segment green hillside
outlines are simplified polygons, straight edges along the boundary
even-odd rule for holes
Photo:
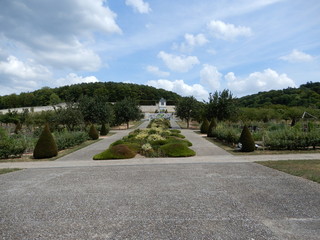
[[[144,85],[110,82],[100,82],[96,83],[85,83],[55,88],[50,88],[46,87],[32,92],[22,93],[18,95],[14,94],[4,96],[0,96],[0,109],[14,108],[21,107],[43,106],[55,104],[61,102],[70,102],[77,101],[82,95],[100,97],[110,102],[116,102],[128,97],[139,100],[141,105],[152,105],[159,101],[162,97],[166,99],[168,105],[175,103],[181,96],[173,92]]]
[[[256,94],[246,96],[238,99],[239,106],[244,107],[248,107],[252,108],[259,107],[267,107],[271,105],[283,105],[291,107],[298,106],[320,108],[320,82],[309,82],[302,85],[298,88],[289,88],[281,90],[273,90],[266,92],[260,92]]]

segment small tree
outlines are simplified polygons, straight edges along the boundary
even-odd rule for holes
[[[217,127],[217,123],[215,119],[216,118],[212,118],[212,119],[208,128],[207,137],[212,137],[212,133],[213,129],[215,129]]]
[[[129,123],[130,121],[139,120],[143,117],[142,113],[140,109],[135,100],[128,98],[126,98],[121,101],[117,102],[114,106],[115,119],[115,123],[118,124],[126,123],[127,125],[127,130],[129,127]]]
[[[207,133],[208,133],[209,127],[209,120],[208,122],[207,118],[204,118],[203,122],[202,123],[200,128],[200,132],[204,134]]]
[[[241,151],[244,152],[253,152],[255,149],[255,143],[253,138],[247,126],[245,125],[243,128],[239,141],[242,145]]]
[[[106,125],[104,122],[101,127],[100,134],[102,136],[106,136],[109,132],[110,130],[109,123],[106,127]]]
[[[200,103],[199,105],[198,101],[192,96],[188,97],[185,97],[180,100],[176,105],[175,109],[176,113],[176,116],[180,118],[181,120],[185,120],[187,123],[187,128],[189,128],[189,124],[192,118],[197,118],[199,114]]]
[[[95,124],[92,124],[89,131],[89,137],[93,140],[97,140],[99,138],[99,134],[97,130],[94,125]]]
[[[56,143],[50,131],[49,126],[50,125],[46,124],[42,132],[36,145],[33,153],[33,157],[36,159],[49,158],[56,156],[58,153],[58,151]]]

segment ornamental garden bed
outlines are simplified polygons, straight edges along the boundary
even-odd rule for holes
[[[94,160],[123,159],[134,158],[138,154],[147,157],[185,157],[194,156],[195,152],[188,147],[193,145],[181,134],[180,130],[170,130],[170,122],[165,119],[154,119],[149,124],[148,128],[144,129],[137,129],[132,132],[127,136],[111,144],[109,148],[93,157]]]

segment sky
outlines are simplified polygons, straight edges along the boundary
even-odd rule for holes
[[[290,87],[298,87],[303,83],[320,81],[320,0],[314,0],[137,0],[0,0],[0,95],[32,91],[45,87],[56,87],[86,82],[120,82],[142,84],[173,91],[183,96],[193,96],[200,100],[207,100],[210,93],[228,88],[234,96],[239,97],[259,92]]]

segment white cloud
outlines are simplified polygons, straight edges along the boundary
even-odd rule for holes
[[[280,59],[286,61],[294,63],[297,62],[309,62],[315,59],[314,58],[314,57],[310,55],[303,52],[299,51],[295,49],[288,55],[287,55],[280,57]]]
[[[12,92],[16,92],[27,91],[33,90],[41,85],[41,83],[51,78],[52,74],[47,68],[41,65],[37,64],[31,59],[25,62],[20,60],[14,56],[10,55],[12,56],[8,56],[6,60],[0,62],[0,94],[7,94]]]
[[[99,80],[94,76],[90,76],[86,77],[78,76],[77,74],[73,73],[69,73],[65,78],[61,78],[56,81],[57,86],[72,85],[72,84],[85,83],[90,83],[99,82]]]
[[[154,66],[147,66],[147,71],[159,77],[166,77],[170,75],[170,73],[168,72],[161,71],[158,67]]]
[[[156,88],[161,88],[166,90],[175,92],[183,96],[193,96],[199,100],[203,100],[208,98],[208,93],[201,84],[196,84],[190,85],[186,84],[183,80],[176,80],[172,81],[164,79],[160,79],[158,80],[151,80],[147,82],[147,85],[152,86]]]
[[[204,64],[202,69],[200,72],[200,83],[209,89],[210,92],[217,90],[219,90],[220,86],[220,83],[222,75],[215,66],[207,64]]]
[[[233,40],[241,36],[247,37],[252,35],[252,31],[249,27],[241,26],[236,26],[232,24],[226,23],[223,22],[218,20],[219,21],[211,20],[207,25],[208,28],[212,35],[216,38],[226,40]]]
[[[200,63],[197,57],[195,56],[178,56],[166,53],[164,51],[160,51],[162,52],[159,52],[158,57],[161,58],[169,69],[174,71],[181,72],[187,72],[190,70],[196,65]]]
[[[180,51],[185,52],[192,51],[194,47],[201,46],[205,45],[206,44],[209,42],[205,35],[203,34],[196,34],[198,35],[188,34],[188,33],[184,35],[185,41],[186,42],[181,43],[180,46],[178,44],[174,44],[173,48],[175,49],[179,49]]]
[[[289,87],[296,87],[296,83],[285,74],[279,74],[275,71],[271,69],[267,69],[262,72],[256,72],[252,73],[246,78],[241,79],[235,76],[234,72],[230,72],[224,76],[227,81],[227,85],[230,90],[235,94],[239,96],[255,93],[261,91],[266,91],[286,88]]]
[[[4,4],[0,9],[0,18],[7,21],[0,21],[0,30],[1,28],[0,40],[9,52],[18,50],[20,54],[27,55],[41,63],[58,69],[63,68],[78,70],[97,70],[101,65],[101,61],[99,57],[93,50],[95,42],[94,34],[97,32],[105,34],[118,33],[122,32],[120,28],[116,23],[116,14],[108,8],[103,0],[68,0],[62,1],[46,0],[41,2],[33,1],[5,1]]]
[[[125,2],[127,6],[129,6],[133,7],[134,11],[136,11],[142,14],[145,13],[150,13],[152,11],[149,5],[149,3],[145,2],[142,0],[126,0],[126,2]]]

